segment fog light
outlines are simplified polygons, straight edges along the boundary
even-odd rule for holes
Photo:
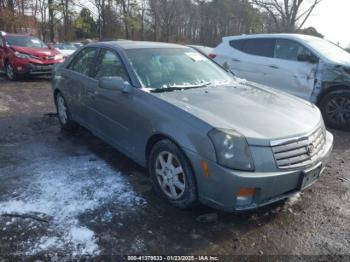
[[[256,193],[256,189],[254,188],[241,188],[236,194],[236,205],[240,206],[244,206],[252,204],[254,197]]]
[[[18,66],[17,69],[18,71],[22,71],[23,70],[22,66]]]

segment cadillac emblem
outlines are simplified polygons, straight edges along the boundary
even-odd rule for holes
[[[315,146],[313,144],[309,144],[307,147],[307,151],[308,155],[312,156],[311,155],[315,152]]]

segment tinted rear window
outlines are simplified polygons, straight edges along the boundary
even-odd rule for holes
[[[246,40],[234,40],[230,41],[230,46],[234,47],[236,49],[244,52],[244,47]]]
[[[275,41],[274,39],[248,39],[245,44],[244,49],[245,52],[249,54],[254,55],[268,57],[273,57],[274,53]]]
[[[253,55],[267,57],[271,57],[271,59],[274,55],[275,41],[275,39],[265,38],[258,38],[256,39],[248,39],[236,40],[230,41],[230,45],[236,49],[248,54]]]

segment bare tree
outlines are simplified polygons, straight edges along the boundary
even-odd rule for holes
[[[283,32],[294,32],[300,30],[303,26],[314,10],[317,5],[324,0],[251,0],[251,3],[262,9],[269,14],[272,18],[274,22],[276,27],[276,31]]]

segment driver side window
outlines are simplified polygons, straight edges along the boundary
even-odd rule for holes
[[[102,49],[98,57],[96,66],[95,71],[94,78],[98,80],[103,77],[121,77],[124,81],[129,81],[128,75],[118,55],[114,52],[110,50],[104,49]]]
[[[307,55],[312,56],[313,54],[307,48],[295,41],[290,40],[286,39],[277,39],[276,42],[274,53],[274,58],[275,58],[294,61],[298,61],[298,56],[301,55]]]

